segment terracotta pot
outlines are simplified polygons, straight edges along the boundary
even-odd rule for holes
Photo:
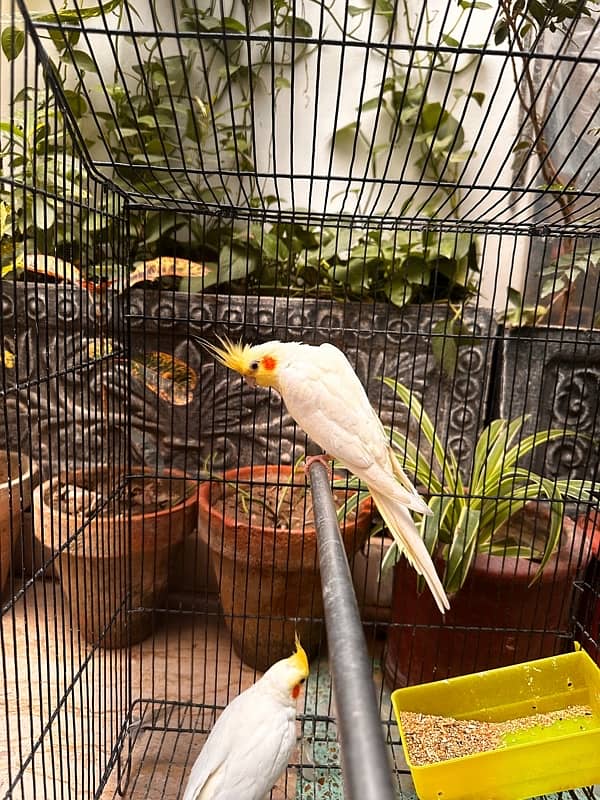
[[[202,483],[199,493],[199,535],[209,546],[211,562],[220,588],[220,600],[226,624],[231,634],[235,650],[245,663],[264,672],[272,663],[291,654],[296,630],[310,658],[316,655],[323,637],[322,625],[323,609],[318,564],[316,531],[313,526],[289,530],[260,525],[250,525],[225,514],[224,498],[236,490],[222,481]],[[267,482],[282,484],[291,477],[291,466],[256,466],[230,470],[225,473],[225,481],[253,481],[252,491],[257,505],[265,496]],[[341,530],[349,559],[360,549],[368,537],[371,526],[371,502],[369,498],[360,505],[358,516]],[[340,490],[340,500],[347,495]]]
[[[47,571],[58,576],[73,626],[78,628],[87,642],[106,647],[121,647],[141,641],[153,631],[154,608],[164,608],[167,595],[170,551],[195,524],[197,509],[197,483],[175,468],[163,476],[176,475],[176,482],[185,482],[185,499],[174,506],[131,515],[131,527],[121,498],[114,488],[121,477],[106,466],[64,473],[58,478],[45,482],[34,496],[34,532],[44,551],[56,554],[57,558],[47,564]],[[69,493],[61,503],[61,512],[52,506],[52,494],[59,485],[69,485]],[[89,500],[96,494],[109,502],[97,512]]]
[[[24,514],[31,506],[32,475],[27,457],[16,453],[7,453],[3,450],[0,454],[0,598],[4,597],[7,583],[13,562],[13,556],[16,544],[23,534],[25,521]],[[21,468],[26,465],[25,471]]]
[[[556,654],[562,651],[571,631],[570,620],[574,583],[577,574],[583,538],[579,532],[571,533],[573,527],[570,520],[565,520],[563,531],[564,544],[547,565],[539,579],[529,587],[538,566],[525,558],[504,558],[497,556],[478,555],[461,590],[450,598],[450,610],[442,617],[427,589],[417,595],[417,575],[403,557],[395,566],[392,611],[392,625],[389,630],[384,658],[384,670],[387,683],[392,688],[438,680]],[[437,564],[438,572],[442,575],[443,565]]]

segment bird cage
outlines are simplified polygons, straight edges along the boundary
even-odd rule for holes
[[[0,0],[0,292],[0,582],[1,602],[0,797],[13,798],[181,798],[194,761],[224,708],[275,662],[292,654],[296,633],[310,660],[310,674],[297,709],[297,747],[271,798],[416,798],[390,698],[394,690],[572,653],[574,643],[600,666],[600,433],[600,104],[594,88],[600,68],[600,15],[594,2],[339,2],[218,3],[213,0],[66,0]],[[404,470],[432,514],[412,515],[451,602],[444,616],[370,500],[368,487],[338,460],[329,475],[317,462],[304,472],[303,461],[318,451],[275,390],[248,385],[213,354],[223,342],[333,344],[348,357]],[[363,433],[351,423],[352,397],[340,380],[336,424],[358,441]],[[564,797],[600,797],[599,786],[578,787],[565,778]],[[590,691],[591,715],[600,727],[600,700]]]

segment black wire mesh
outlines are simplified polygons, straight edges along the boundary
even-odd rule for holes
[[[443,620],[404,562],[378,575],[391,541],[369,515],[365,531],[352,519],[346,540],[399,796],[414,797],[390,703],[390,688],[569,651],[576,640],[600,663],[597,495],[580,481],[597,481],[600,368],[598,79],[600,14],[592,4],[501,3],[251,4],[204,2],[71,4],[27,11],[24,3],[1,0],[1,356],[2,449],[12,454],[7,466],[10,545],[2,550],[0,753],[9,767],[0,777],[0,797],[181,797],[185,777],[218,713],[269,664],[288,653],[297,628],[314,661],[300,716],[300,748],[272,797],[342,797],[340,756],[313,539],[281,534],[281,510],[288,501],[302,522],[310,507],[303,474],[289,471],[306,453],[307,441],[275,393],[257,392],[213,361],[200,339],[331,341],[345,351],[390,433],[410,440],[429,464],[429,478],[416,481],[432,502],[461,498],[463,513],[479,510],[501,541],[481,540],[468,576]],[[500,515],[517,507],[522,486],[508,480],[478,494],[470,482],[481,433],[496,420],[522,416],[521,440],[540,430],[548,437],[513,468],[541,478],[529,502],[502,529]],[[386,376],[411,388],[431,418],[443,451],[441,471],[456,457],[458,479],[435,484],[435,454],[416,409],[381,381]],[[531,588],[553,519],[546,480],[559,487],[566,504],[553,559]],[[202,505],[210,496],[235,522],[230,540]],[[244,507],[265,532],[260,539],[242,534]],[[265,464],[272,464],[275,486],[265,490]],[[599,796],[591,787],[570,796]]]

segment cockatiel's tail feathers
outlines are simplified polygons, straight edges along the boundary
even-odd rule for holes
[[[295,635],[295,651],[293,655],[289,657],[290,663],[298,669],[298,671],[308,677],[309,673],[309,663],[307,655],[301,645],[297,632]]]
[[[394,474],[398,481],[404,489],[410,493],[413,499],[411,503],[407,503],[407,506],[416,512],[429,516],[433,513],[427,504],[418,493],[410,480],[404,471],[397,456],[392,447],[390,447],[390,457]]]
[[[423,575],[442,615],[450,607],[449,602],[442,584],[436,571],[430,555],[424,543],[408,510],[397,502],[369,487],[371,496],[390,532],[399,546],[418,573]]]

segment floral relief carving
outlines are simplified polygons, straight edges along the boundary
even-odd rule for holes
[[[330,340],[345,351],[385,424],[403,427],[407,425],[407,411],[381,380],[382,376],[395,377],[415,390],[439,428],[460,448],[462,461],[470,453],[486,399],[489,361],[478,344],[469,345],[457,360],[455,375],[440,378],[440,367],[430,348],[432,325],[446,318],[443,308],[427,314],[421,309],[398,310],[387,306],[338,305],[325,301],[224,296],[189,297],[174,293],[132,290],[115,311],[114,321],[127,320],[132,337],[127,344],[128,357],[139,359],[158,348],[187,362],[199,378],[190,404],[176,408],[129,374],[127,361],[116,354],[124,344],[125,329],[115,332],[113,356],[97,361],[88,353],[98,321],[86,295],[84,313],[76,291],[63,301],[53,296],[44,306],[50,315],[32,329],[30,314],[40,303],[23,293],[3,297],[6,319],[19,319],[19,368],[18,383],[22,385],[9,403],[13,420],[30,415],[45,473],[53,462],[63,465],[91,458],[105,459],[113,448],[123,448],[130,433],[133,463],[147,462],[161,468],[171,463],[194,475],[205,468],[222,469],[245,461],[290,463],[305,451],[306,441],[274,392],[251,389],[236,375],[225,370],[202,347],[198,339],[223,335],[258,342],[272,338],[304,340],[317,344]],[[483,331],[491,322],[488,314],[480,325]]]

